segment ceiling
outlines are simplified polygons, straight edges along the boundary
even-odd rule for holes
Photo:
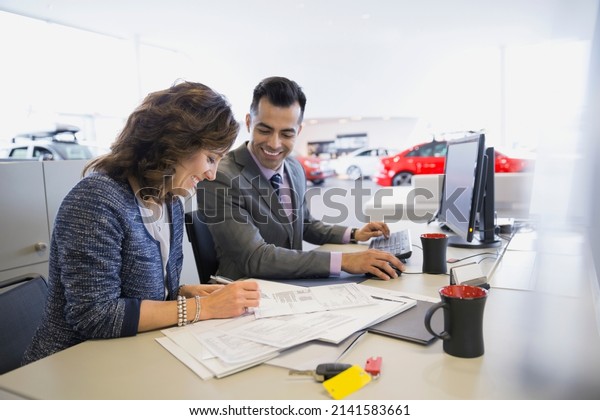
[[[557,40],[591,39],[598,0],[262,0],[91,0],[83,1],[61,0],[0,0],[0,10],[49,21],[183,52],[194,60],[199,68],[198,79],[222,91],[234,102],[238,95],[247,103],[250,91],[262,77],[277,74],[293,78],[303,86],[309,99],[307,117],[416,115],[426,99],[422,89],[432,69],[450,55],[492,48]]]

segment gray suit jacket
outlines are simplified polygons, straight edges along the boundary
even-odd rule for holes
[[[225,156],[221,162],[215,181],[202,183],[198,189],[198,207],[208,224],[214,240],[219,262],[218,274],[234,279],[245,277],[282,279],[289,278],[328,277],[330,273],[330,252],[302,251],[302,240],[315,244],[341,243],[346,227],[327,225],[311,217],[305,202],[306,180],[302,166],[296,159],[288,157],[285,162],[285,169],[291,184],[293,214],[288,218],[269,182],[262,174],[249,152],[245,143]]]

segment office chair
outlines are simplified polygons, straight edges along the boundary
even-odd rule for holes
[[[212,236],[199,210],[185,213],[185,221],[188,238],[191,243],[193,251],[197,269],[199,275],[200,283],[204,284],[211,283],[210,276],[216,274],[218,267],[218,261],[214,243]]]
[[[21,366],[22,356],[30,343],[37,328],[41,321],[45,306],[48,289],[46,281],[43,276],[36,274],[27,274],[0,282],[0,375]]]

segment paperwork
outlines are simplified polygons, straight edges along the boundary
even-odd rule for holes
[[[184,327],[175,327],[161,331],[166,336],[156,339],[162,346],[204,379],[212,377],[224,377],[272,359],[284,351],[315,340],[338,344],[356,332],[397,314],[415,305],[416,301],[382,289],[349,283],[320,286],[310,288],[256,279],[259,284],[262,296],[260,307],[245,315],[234,319],[204,321]]]
[[[285,285],[285,291],[278,287],[266,286],[264,291],[261,283],[261,291],[262,295],[260,307],[254,310],[255,318],[261,318],[293,314],[306,313],[328,310],[333,310],[374,304],[372,297],[362,290],[360,285],[352,283],[326,285],[314,287],[305,287]]]

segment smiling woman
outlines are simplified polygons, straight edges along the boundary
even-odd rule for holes
[[[215,179],[218,164],[223,156],[222,152],[199,150],[190,157],[175,165],[175,173],[173,181],[173,185],[177,188],[181,188],[193,195],[196,191],[197,184],[203,180],[207,180],[211,181]]]
[[[223,318],[241,315],[246,308],[258,306],[259,294],[255,282],[239,282],[227,286],[207,285],[179,285],[183,256],[182,245],[184,222],[183,198],[193,192],[198,181],[214,179],[219,161],[235,140],[239,127],[225,98],[201,83],[181,82],[167,89],[150,94],[130,116],[109,153],[89,162],[84,171],[87,175],[66,196],[56,217],[51,244],[49,267],[49,297],[43,320],[24,359],[28,363],[89,339],[129,336],[144,331],[189,323],[211,318]]]

